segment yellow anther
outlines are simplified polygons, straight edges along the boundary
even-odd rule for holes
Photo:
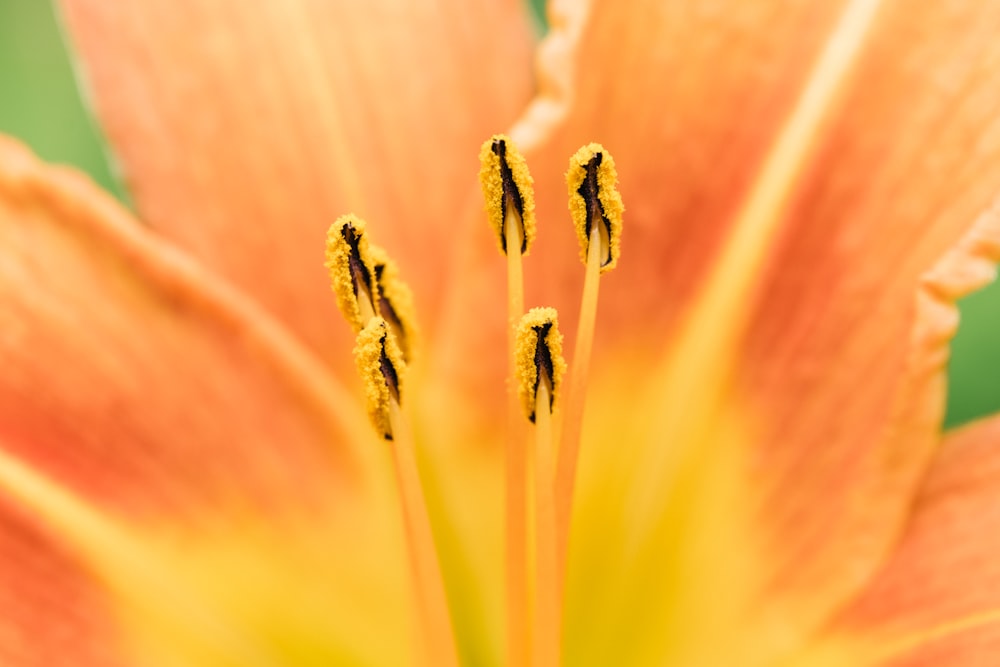
[[[335,294],[338,307],[355,332],[360,332],[372,316],[376,314],[375,305],[378,301],[378,288],[374,278],[374,265],[365,231],[365,222],[353,215],[341,216],[329,229],[326,242],[326,266],[330,274],[332,290]]]
[[[558,329],[557,312],[552,308],[533,308],[522,317],[517,328],[515,352],[516,377],[518,384],[518,394],[526,415],[531,422],[535,423],[536,413],[536,399],[540,384],[545,383],[549,397],[549,413],[553,411],[566,367],[562,352],[562,336]]]
[[[615,267],[620,253],[620,241],[624,206],[617,188],[617,174],[612,156],[599,144],[591,143],[581,148],[572,156],[566,177],[569,196],[569,207],[581,246],[581,257],[586,265],[589,252],[592,226],[597,220],[601,246],[601,273],[605,272]]]
[[[356,365],[364,383],[367,409],[371,421],[378,433],[388,440],[393,440],[391,403],[400,404],[403,390],[403,380],[405,369],[401,351],[389,331],[385,320],[376,316],[359,333],[354,351]]]
[[[533,181],[524,158],[506,135],[495,135],[483,144],[480,154],[481,167],[480,178],[488,219],[495,232],[500,249],[506,254],[508,242],[507,223],[513,222],[519,225],[518,234],[521,245],[521,254],[527,254],[535,237],[536,226]]]
[[[419,339],[413,295],[409,287],[402,279],[397,265],[388,255],[384,249],[374,244],[370,244],[369,253],[373,263],[373,269],[376,287],[379,296],[377,312],[387,322],[401,349],[404,361],[408,363],[412,361]]]

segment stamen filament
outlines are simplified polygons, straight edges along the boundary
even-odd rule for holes
[[[568,539],[571,520],[572,499],[575,481],[590,365],[596,321],[602,258],[605,253],[600,231],[604,225],[593,224],[590,231],[584,285],[571,369],[567,407],[564,415],[556,475],[557,529],[559,565],[558,580],[563,583],[565,570]]]
[[[600,144],[592,143],[582,147],[571,157],[566,177],[571,218],[581,245],[581,255],[586,268],[573,360],[573,372],[570,382],[568,405],[560,430],[560,441],[555,482],[557,531],[557,577],[560,587],[564,584],[573,495],[597,313],[600,274],[614,268],[619,260],[624,207],[617,185],[617,174],[613,158]]]
[[[415,445],[409,425],[396,401],[389,400],[389,414],[392,436],[391,447],[402,508],[410,561],[416,587],[418,615],[423,625],[427,665],[450,667],[459,665],[455,641],[442,577],[415,456]]]
[[[507,250],[508,288],[508,310],[510,329],[513,330],[523,313],[524,307],[524,296],[522,258],[522,238],[521,223],[514,206],[508,206],[504,225]]]
[[[556,455],[550,404],[551,393],[547,381],[541,381],[536,395],[534,435],[535,445],[529,468],[532,492],[532,558],[531,566],[532,664],[537,667],[555,666],[560,664],[561,624],[561,585],[558,576],[558,568],[555,474]]]
[[[555,476],[556,450],[552,415],[557,403],[566,365],[562,355],[562,336],[558,329],[557,312],[552,308],[534,308],[522,317],[517,328],[515,375],[523,414],[533,425],[534,446],[531,455],[527,457],[528,519],[528,612],[530,632],[530,662],[515,663],[544,667],[560,664],[562,584],[558,578],[558,549]]]
[[[507,665],[525,664],[528,654],[528,636],[530,624],[524,612],[528,604],[526,500],[526,455],[523,436],[524,432],[516,388],[511,380],[508,390],[508,412],[506,478],[506,543],[507,584],[506,588],[508,653]],[[513,206],[507,205],[504,226],[506,247],[508,286],[508,340],[509,378],[515,378],[514,366],[516,338],[516,327],[524,311],[521,223]]]
[[[366,326],[375,317],[376,312],[372,303],[371,295],[365,290],[358,290],[361,292],[358,296],[357,302],[360,313],[360,321]]]
[[[354,352],[359,372],[364,383],[369,416],[378,434],[391,449],[413,581],[417,616],[422,624],[425,653],[429,665],[458,666],[456,646],[437,553],[415,456],[416,449],[411,429],[399,406],[406,389],[406,365],[402,358],[402,353],[385,320],[374,316],[359,334]]]

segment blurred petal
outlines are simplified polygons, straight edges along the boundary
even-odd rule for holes
[[[743,357],[741,384],[746,410],[758,416],[753,439],[765,446],[752,454],[753,483],[763,500],[771,545],[777,549],[772,586],[814,600],[810,606],[819,618],[866,580],[894,540],[928,459],[938,441],[944,411],[947,346],[957,327],[956,300],[991,281],[1000,255],[1000,211],[995,204],[1000,188],[1000,44],[992,37],[1000,21],[1000,4],[913,3],[884,2],[854,77],[811,162],[803,165],[799,184],[762,282]]]
[[[384,448],[370,435],[362,412],[293,337],[240,295],[138,226],[119,206],[74,172],[41,166],[23,147],[0,137],[0,239],[5,250],[0,269],[0,504],[29,519],[100,578],[99,593],[110,601],[115,630],[145,665],[206,664],[207,656],[261,653],[262,659],[207,664],[289,664],[299,649],[328,662],[396,663],[408,650],[405,566],[398,513],[389,481]],[[25,591],[35,586],[30,561],[46,551],[28,547],[23,558],[2,561],[2,576],[25,577]],[[98,633],[73,615],[75,610],[52,610],[52,632]],[[23,604],[25,619],[49,607]],[[373,642],[367,634],[374,627],[392,643]]]
[[[24,516],[14,511],[4,500],[0,499],[0,607],[0,663],[9,667],[123,667],[127,664],[112,616],[100,589],[76,561],[55,546]]]
[[[476,148],[485,137],[512,121],[531,93],[531,35],[526,11],[520,0],[433,3],[391,0],[361,3],[302,0],[248,4],[237,0],[164,0],[113,6],[99,0],[64,0],[63,5],[72,37],[81,54],[99,113],[121,161],[142,218],[250,293],[334,364],[349,367],[351,336],[334,311],[322,262],[325,228],[339,215],[353,210],[371,223],[373,238],[398,258],[404,277],[412,282],[423,314],[433,312],[445,275],[431,262],[449,242],[454,217],[475,184]]]
[[[354,663],[388,665],[405,663],[412,646],[407,642],[409,606],[400,602],[405,599],[405,581],[396,554],[402,551],[389,520],[373,521],[372,507],[351,508],[359,512],[312,512],[304,523],[283,520],[276,531],[255,520],[203,523],[197,530],[162,521],[128,525],[0,450],[0,493],[11,499],[87,566],[115,614],[115,632],[134,663],[153,666],[214,665],[221,667],[277,667],[284,664],[309,665]],[[54,617],[52,623],[66,622],[66,618]],[[374,632],[385,641],[372,641]]]
[[[949,434],[931,466],[899,546],[860,597],[839,620],[825,638],[829,644],[853,642],[856,656],[851,665],[890,665],[897,667],[944,665],[951,667],[992,664],[1000,644],[1000,473],[1000,418],[993,416]]]
[[[0,263],[0,361],[0,435],[11,452],[82,492],[135,513],[196,510],[203,504],[230,502],[252,509],[350,493],[367,475],[354,455],[365,448],[363,415],[292,337],[229,288],[134,223],[120,207],[77,174],[40,165],[24,148],[0,137],[0,236],[5,253]]]
[[[863,584],[889,548],[936,438],[943,408],[943,363],[955,323],[954,300],[989,279],[1000,242],[994,213],[980,217],[1000,191],[1000,44],[992,36],[1000,19],[1000,4],[861,2],[666,3],[558,5],[543,64],[545,85],[537,105],[515,131],[533,171],[539,221],[566,219],[558,177],[576,146],[597,139],[615,155],[626,209],[620,266],[603,281],[591,413],[583,454],[584,495],[620,499],[620,507],[581,500],[578,525],[597,541],[625,546],[595,553],[580,539],[579,594],[608,614],[568,622],[571,654],[609,660],[622,640],[652,663],[664,661],[676,636],[654,631],[669,619],[653,600],[662,600],[688,623],[676,586],[698,586],[664,577],[664,553],[697,569],[686,574],[743,587],[751,610],[761,594],[773,601],[774,627],[745,631],[775,654],[788,650]],[[766,169],[808,105],[819,53],[854,48],[851,65],[838,74],[798,153],[782,165],[781,184],[760,215],[772,219],[754,234],[760,253],[738,269],[718,261],[761,189],[774,186]],[[502,294],[502,271],[483,223],[470,250],[455,313],[492,333],[455,350],[457,359],[486,359],[485,349],[503,349],[503,317],[486,318],[483,294]],[[558,306],[572,324],[582,272],[570,224],[540,233],[526,272],[536,300]],[[650,429],[663,422],[638,411],[663,411],[667,396],[685,399],[672,408],[690,428],[650,436],[622,421],[645,420]],[[707,527],[700,510],[706,502],[729,508],[717,516],[744,517],[750,528]],[[702,309],[707,284],[724,272],[729,310]],[[496,387],[503,368],[456,363],[457,370]],[[840,19],[866,4],[876,9],[870,27]],[[700,329],[679,348],[678,332],[689,330],[696,312]],[[667,349],[659,382],[646,378]],[[718,359],[738,364],[720,379]],[[744,542],[740,563],[723,558]],[[670,480],[665,460],[684,461]],[[697,566],[696,554],[719,558]],[[637,385],[655,398],[642,400]],[[636,518],[652,513],[656,524]]]

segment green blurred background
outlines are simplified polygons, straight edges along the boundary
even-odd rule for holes
[[[72,164],[86,171],[105,188],[124,200],[125,194],[113,177],[97,128],[85,110],[76,86],[72,68],[49,0],[0,0],[0,131],[22,138],[46,161]],[[948,425],[953,426],[1000,409],[1000,283],[964,299],[960,306],[962,319],[958,335],[954,342],[949,374]],[[528,0],[540,26],[544,31],[543,0]]]

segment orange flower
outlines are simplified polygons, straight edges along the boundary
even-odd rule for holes
[[[389,448],[368,426],[351,357],[354,333],[336,314],[322,260],[323,234],[339,214],[359,212],[413,289],[424,333],[407,381],[407,402],[455,638],[463,665],[504,663],[505,277],[481,209],[475,153],[485,137],[509,127],[534,175],[538,236],[525,265],[527,303],[558,307],[562,331],[573,340],[583,274],[561,180],[574,150],[596,139],[613,152],[627,209],[619,265],[603,280],[569,537],[561,648],[566,665],[973,665],[1000,653],[1000,423],[990,419],[942,438],[943,374],[958,298],[992,279],[1000,248],[1000,86],[999,3],[938,0],[552,2],[552,26],[532,70],[529,22],[517,2],[147,0],[140,3],[63,0],[65,14],[98,110],[132,189],[138,220],[73,172],[42,165],[11,139],[0,143],[0,664],[25,666],[407,664],[420,655],[410,637],[422,637]]]

